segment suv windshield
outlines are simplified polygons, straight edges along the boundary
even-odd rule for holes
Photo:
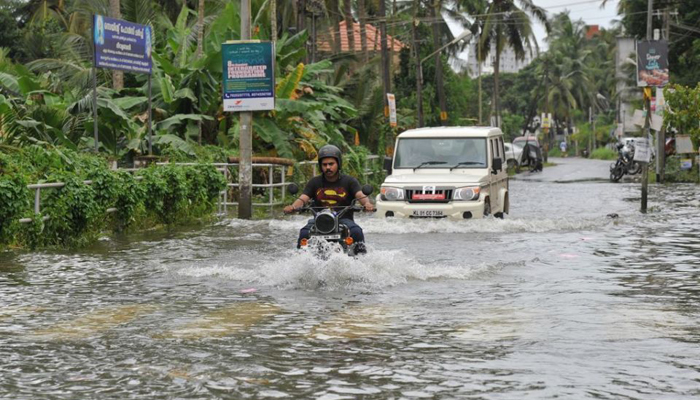
[[[447,168],[452,167],[459,163],[464,163],[458,168],[483,168],[487,166],[486,157],[487,151],[485,138],[407,138],[398,140],[394,168],[415,168],[422,164],[425,165],[420,168]],[[440,162],[439,164],[423,164],[428,162]]]

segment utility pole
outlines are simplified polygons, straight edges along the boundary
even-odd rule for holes
[[[271,29],[271,40],[273,43],[276,42],[277,34],[277,4],[276,0],[270,0],[270,7]]]
[[[656,163],[656,173],[657,183],[663,183],[665,179],[665,132],[666,129],[664,124],[658,134],[657,140]],[[668,8],[663,11],[663,21],[662,38],[668,41],[670,38],[670,23],[669,12]],[[659,100],[657,95],[657,110],[659,106]]]
[[[646,214],[647,210],[648,184],[648,165],[646,162],[642,164],[642,182],[641,205],[641,212]],[[651,88],[648,86],[644,88],[645,93],[644,100],[646,111],[646,115],[644,127],[644,131],[647,141],[650,136],[651,108]],[[652,24],[653,4],[653,0],[648,0],[646,39],[648,41],[652,40]]]
[[[379,21],[381,41],[382,75],[383,85],[384,91],[383,95],[384,109],[384,114],[388,122],[389,112],[387,93],[391,93],[391,85],[389,65],[388,42],[386,20],[386,5],[384,1],[379,1]]]
[[[122,90],[124,87],[124,75],[123,71],[117,70],[112,70],[113,90]],[[120,0],[109,0],[109,13],[111,18],[121,19],[120,4]]]
[[[419,0],[414,0],[414,11],[412,27],[412,35],[414,59],[416,60],[416,90],[417,106],[418,122],[417,127],[424,127],[422,96],[422,66],[419,43],[418,44],[417,26],[419,23],[417,16],[418,16],[418,6]]]
[[[542,120],[543,126],[545,118],[547,119],[548,123],[548,127],[543,127],[543,149],[544,151],[543,158],[545,162],[548,162],[549,142],[549,130],[553,122],[549,118],[550,113],[549,94],[549,59],[547,59],[545,65],[545,116]]]
[[[300,32],[306,29],[305,22],[306,24],[306,0],[297,0],[297,32]],[[309,44],[305,45],[306,54],[303,61],[307,64],[309,63],[309,52],[308,45]],[[315,44],[315,37],[312,36],[312,41],[314,47]],[[313,46],[311,53],[313,58]]]
[[[366,32],[366,23],[365,25],[366,17],[365,0],[358,0],[358,16],[360,28],[360,38],[362,57],[363,60],[366,64],[368,61],[367,41]]]
[[[239,144],[239,192],[238,217],[241,219],[250,219],[252,216],[252,118],[252,112],[240,112],[240,119]],[[241,0],[241,25],[240,40],[250,40],[251,34],[251,0]]]
[[[447,123],[447,117],[446,102],[444,90],[442,65],[441,60],[441,51],[439,51],[435,59],[435,80],[440,110],[440,124],[444,127]],[[440,0],[434,0],[434,3],[430,5],[431,15],[433,21],[432,25],[433,35],[433,41],[434,49],[440,49],[440,24],[437,23],[437,19],[439,15],[438,10],[440,6]]]
[[[312,41],[311,48],[312,46],[311,53],[311,63],[315,63],[316,61],[316,46],[317,42],[316,21],[316,14],[314,11],[311,15],[312,23]]]
[[[479,38],[476,42],[477,46],[477,53],[478,75],[478,123],[481,127],[482,123],[482,79],[481,77],[482,73],[481,50],[481,32]]]

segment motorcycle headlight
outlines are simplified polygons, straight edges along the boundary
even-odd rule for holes
[[[473,201],[479,198],[480,191],[480,187],[476,186],[472,187],[462,187],[456,189],[453,195],[453,200],[458,201]]]
[[[389,201],[396,201],[405,199],[404,190],[400,188],[382,186],[380,190],[381,195],[382,199]]]
[[[336,228],[336,218],[329,212],[324,211],[316,216],[315,222],[316,232],[323,234],[328,234],[334,232]]]

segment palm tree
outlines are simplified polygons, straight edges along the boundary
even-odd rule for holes
[[[121,11],[120,0],[109,0],[109,13],[111,18],[121,19]],[[113,87],[115,90],[119,90],[123,89],[124,85],[124,76],[122,71],[116,70],[113,73]]]
[[[472,26],[472,32],[479,34],[480,57],[479,62],[484,62],[493,50],[495,51],[494,72],[494,112],[496,117],[497,125],[500,125],[499,76],[501,54],[506,47],[512,48],[518,61],[524,59],[526,49],[532,53],[533,46],[538,49],[537,43],[532,29],[531,16],[543,23],[548,33],[550,28],[544,9],[535,5],[532,0],[494,0],[485,5],[483,1],[477,0],[461,0],[457,5],[475,17]]]

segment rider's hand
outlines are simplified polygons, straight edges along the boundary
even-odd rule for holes
[[[375,210],[375,209],[374,205],[370,202],[369,202],[364,205],[364,210],[367,212],[371,212]]]
[[[283,212],[286,214],[290,214],[294,212],[295,210],[293,206],[291,205],[287,205],[289,206],[284,207]]]

